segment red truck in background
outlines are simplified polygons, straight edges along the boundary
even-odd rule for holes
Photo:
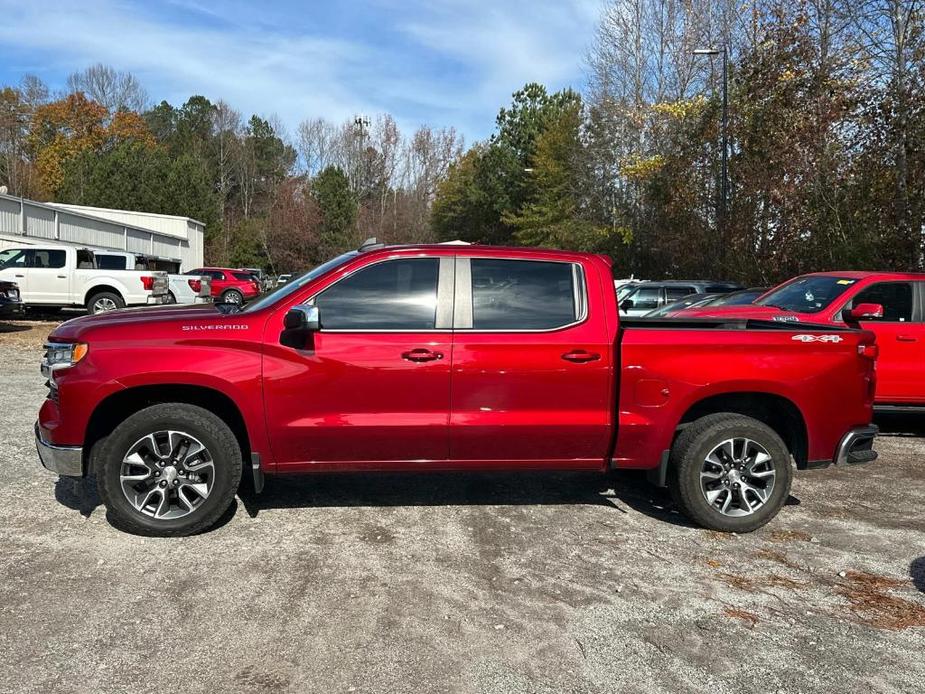
[[[211,296],[218,302],[241,305],[257,296],[261,291],[259,280],[252,273],[242,270],[227,268],[206,267],[192,270],[187,275],[208,276],[211,280]]]
[[[676,314],[676,318],[757,318],[784,322],[845,325],[845,311],[854,311],[863,328],[876,334],[878,346],[876,408],[884,411],[914,409],[920,411],[925,404],[925,273],[908,273],[847,271],[816,273],[795,277],[767,291],[751,305],[687,309]]]
[[[655,484],[667,485],[678,507],[701,526],[724,531],[753,531],[775,516],[789,495],[793,470],[875,460],[871,423],[876,349],[873,333],[842,326],[796,326],[772,321],[701,321],[689,326],[666,321],[619,318],[609,258],[585,253],[476,246],[383,246],[369,242],[294,279],[242,308],[225,304],[124,311],[69,320],[52,331],[42,365],[50,388],[34,429],[44,467],[69,477],[95,473],[102,498],[117,525],[132,532],[167,536],[190,534],[211,526],[231,503],[244,468],[262,490],[264,475],[315,471],[545,469],[608,471],[613,468],[646,469]]]

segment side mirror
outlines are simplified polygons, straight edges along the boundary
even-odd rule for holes
[[[624,299],[619,306],[620,310],[627,311],[631,310],[634,306],[634,301],[631,299]]]
[[[292,307],[284,316],[284,328],[280,336],[280,345],[300,350],[314,350],[314,333],[320,329],[319,311],[317,307],[305,304]]]
[[[868,303],[862,303],[850,309],[845,309],[842,313],[842,319],[847,323],[855,323],[865,319],[876,318],[882,318],[884,313],[882,304]]]

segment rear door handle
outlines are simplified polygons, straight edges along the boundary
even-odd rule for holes
[[[900,342],[916,342],[919,340],[915,337],[906,335],[897,335],[896,340]]]
[[[18,278],[22,278],[25,276],[22,274],[16,274],[15,277]]]
[[[585,350],[577,349],[563,354],[561,358],[564,360],[576,363],[585,363],[598,360],[600,359],[600,354],[589,352]]]
[[[402,353],[402,359],[413,362],[425,362],[443,359],[443,353],[429,350],[424,348],[417,348],[412,350]]]
[[[66,275],[57,275],[57,278],[64,279],[68,278],[67,277]]]

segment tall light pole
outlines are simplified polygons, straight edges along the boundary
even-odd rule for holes
[[[725,255],[726,230],[727,221],[728,181],[728,47],[724,44],[722,48],[712,48],[694,49],[693,55],[723,56],[722,83],[721,160],[721,175],[718,225],[720,232],[722,246],[722,254]]]

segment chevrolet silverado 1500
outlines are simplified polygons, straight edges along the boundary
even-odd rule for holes
[[[751,531],[770,521],[787,499],[794,469],[872,461],[875,336],[858,329],[753,321],[653,321],[620,319],[608,258],[584,253],[475,246],[363,246],[299,276],[246,306],[159,307],[77,318],[51,333],[42,366],[50,387],[34,430],[42,464],[63,476],[96,475],[101,497],[118,527],[142,534],[185,535],[209,527],[229,506],[245,469],[259,492],[265,475],[316,471],[542,469],[607,471],[616,468],[647,470],[654,484],[667,485],[678,507],[700,525],[724,531]]]

